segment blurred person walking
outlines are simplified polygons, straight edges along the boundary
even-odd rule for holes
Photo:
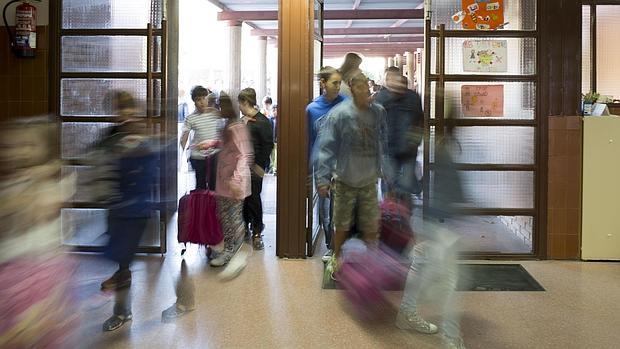
[[[214,147],[219,147],[220,151],[217,170],[217,183],[216,187],[218,216],[224,236],[224,245],[221,253],[216,246],[215,251],[218,255],[210,261],[210,265],[217,267],[227,264],[242,244],[245,231],[244,211],[244,202],[251,194],[253,180],[250,169],[253,162],[252,145],[250,135],[246,126],[238,117],[230,98],[226,93],[220,92],[220,99],[221,115],[226,121],[221,142],[207,140],[197,144],[198,149],[210,149]]]
[[[424,319],[418,312],[418,304],[424,302],[421,296],[426,295],[426,302],[440,305],[442,309],[442,340],[444,348],[457,349],[464,349],[465,345],[461,337],[456,286],[459,278],[458,269],[458,254],[460,250],[460,236],[446,227],[444,223],[446,219],[459,219],[458,206],[464,202],[464,198],[461,181],[453,160],[453,154],[460,150],[460,146],[453,136],[452,127],[447,127],[445,131],[438,134],[439,139],[436,148],[433,191],[429,209],[425,212],[421,230],[416,231],[416,245],[413,250],[413,259],[407,278],[402,300],[396,321],[397,327],[429,334],[438,333],[438,327]],[[451,110],[447,105],[447,116]]]
[[[251,137],[254,153],[254,163],[252,167],[251,188],[251,195],[245,198],[243,210],[244,218],[246,225],[248,226],[252,236],[252,242],[254,249],[261,250],[265,247],[262,238],[262,232],[264,228],[261,194],[262,190],[263,177],[268,164],[270,155],[274,145],[272,128],[268,120],[263,114],[259,112],[256,106],[256,93],[254,89],[250,88],[245,88],[239,93],[238,97],[239,107],[243,116]]]
[[[195,112],[187,116],[184,123],[180,144],[183,151],[185,150],[191,132],[193,132],[192,140],[188,143],[196,144],[206,140],[215,140],[220,139],[221,129],[223,126],[223,122],[219,116],[219,112],[216,107],[217,96],[202,86],[195,86],[191,92],[191,96],[196,108]],[[194,148],[190,148],[190,162],[195,172],[196,182],[196,189],[207,189],[207,182],[209,190],[215,190],[216,184],[217,153],[218,149],[201,150]]]
[[[350,80],[355,76],[362,72],[360,66],[362,62],[362,58],[358,54],[350,52],[345,55],[345,59],[343,63],[338,70],[341,75],[343,83],[340,88],[340,93],[347,97],[352,97],[352,92],[350,86]]]
[[[75,174],[61,178],[61,163],[56,157],[58,153],[58,128],[51,118],[23,118],[17,121],[3,122],[0,126],[0,194],[2,198],[0,205],[0,315],[0,348],[65,348],[78,346],[73,335],[78,324],[78,314],[70,288],[75,266],[63,253],[61,242],[60,208],[75,192]]]
[[[385,72],[385,88],[381,89],[374,97],[374,101],[384,107],[387,113],[388,151],[395,177],[393,188],[384,187],[384,193],[391,192],[409,206],[411,205],[411,195],[420,193],[421,187],[415,173],[417,153],[423,134],[422,128],[424,117],[420,96],[415,92],[407,88],[407,78],[402,75],[397,67],[388,67]]]
[[[103,331],[112,331],[119,328],[132,318],[128,287],[132,284],[130,267],[153,209],[152,195],[154,188],[157,171],[157,157],[155,143],[146,133],[146,125],[135,117],[135,101],[131,95],[124,91],[111,91],[108,99],[118,116],[118,124],[111,129],[107,137],[96,146],[103,150],[112,168],[109,179],[113,183],[105,201],[108,211],[108,230],[109,240],[104,250],[104,256],[119,265],[119,270],[101,284],[102,291],[116,291],[116,300],[112,316],[103,323]]]
[[[338,104],[347,98],[339,92],[342,80],[341,74],[334,67],[326,66],[319,71],[318,76],[322,90],[322,95],[313,100],[306,108],[306,113],[308,124],[308,130],[310,169],[312,178],[314,178],[316,170],[314,148],[317,137],[320,127],[329,111]],[[318,202],[319,218],[319,224],[322,228],[324,232],[327,251],[323,258],[324,261],[328,261],[333,254],[333,245],[332,241],[333,231],[332,217],[333,213],[333,202],[330,194],[324,196],[320,196]]]
[[[334,254],[328,262],[325,272],[333,274],[338,268],[338,258],[343,244],[347,237],[355,219],[357,228],[361,233],[365,242],[373,245],[378,239],[379,209],[377,183],[381,177],[388,181],[391,176],[390,164],[387,158],[387,131],[385,110],[380,105],[370,102],[370,94],[366,76],[360,72],[349,81],[353,97],[340,103],[329,112],[319,132],[317,148],[317,168],[315,175],[320,196],[326,197],[330,190],[332,178],[336,178],[333,185],[335,235],[333,239]]]

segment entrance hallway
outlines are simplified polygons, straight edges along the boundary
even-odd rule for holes
[[[427,348],[439,348],[440,336],[417,334],[401,331],[390,323],[375,325],[359,323],[345,309],[341,290],[321,290],[322,264],[319,256],[305,260],[276,259],[274,247],[253,254],[246,269],[238,278],[226,283],[219,282],[216,275],[219,270],[209,267],[203,251],[193,246],[184,257],[187,262],[190,280],[195,288],[197,309],[171,323],[161,323],[161,312],[175,302],[175,281],[179,276],[181,263],[180,246],[170,237],[170,249],[165,258],[155,255],[138,257],[132,268],[133,321],[113,333],[101,333],[101,322],[111,314],[113,299],[100,295],[99,283],[115,270],[113,265],[102,265],[101,259],[94,256],[76,256],[80,264],[78,275],[80,293],[83,298],[82,310],[81,347],[86,348]],[[618,308],[620,301],[620,277],[617,264],[552,261],[527,261],[521,263],[545,288],[547,292],[461,292],[463,337],[468,348],[616,348],[620,340]],[[438,320],[433,309],[422,309],[432,322]],[[396,305],[401,297],[400,292],[391,292],[390,299]],[[276,235],[266,231],[266,237]],[[267,247],[272,242],[266,239]]]

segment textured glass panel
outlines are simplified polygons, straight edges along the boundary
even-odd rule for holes
[[[83,157],[97,141],[101,140],[105,136],[107,129],[113,125],[113,123],[83,122],[75,123],[67,122],[62,124],[62,151],[61,156],[65,159],[76,158]]]
[[[596,88],[597,92],[603,96],[607,95],[620,100],[620,45],[618,45],[618,33],[620,33],[620,5],[607,5],[605,6],[597,6],[596,14],[597,18],[596,35],[597,40],[596,47],[596,57],[597,61],[596,70],[597,77]]]
[[[585,6],[582,6],[582,93],[585,94],[591,90],[591,57],[591,42],[590,38],[591,34],[591,27],[590,22],[591,18],[590,13],[590,6],[589,5]]]
[[[61,209],[61,221],[62,243],[66,245],[102,246],[107,243],[108,237],[106,234],[107,228],[107,210],[103,209]]]
[[[445,51],[446,55],[445,60],[445,74],[466,74],[470,75],[475,74],[512,75],[527,75],[536,73],[536,38],[494,38],[490,39],[484,38],[447,38],[445,42],[446,46]],[[491,40],[496,41],[498,40],[507,42],[506,49],[507,53],[505,57],[507,68],[506,72],[464,72],[463,43],[469,40]],[[437,71],[434,62],[436,58],[433,54],[433,65],[431,70],[434,75]],[[431,47],[437,49],[435,45]]]
[[[66,116],[108,116],[113,115],[113,111],[106,97],[111,90],[125,90],[132,94],[136,100],[138,111],[146,111],[146,80],[138,79],[61,79],[61,115]]]
[[[153,95],[152,116],[157,117],[161,115],[162,89],[162,87],[161,80],[157,79],[153,81]]]
[[[61,170],[62,176],[66,176],[75,173],[77,174],[77,188],[76,192],[72,198],[67,201],[72,202],[86,202],[89,200],[85,190],[83,190],[83,186],[85,182],[85,176],[86,172],[92,168],[88,166],[63,166]]]
[[[458,216],[460,217],[447,218],[442,225],[448,230],[456,232],[460,235],[460,250],[463,252],[528,253],[532,252],[533,217],[529,216]]]
[[[503,28],[507,30],[536,30],[536,0],[512,0],[510,1],[504,1],[504,21],[509,23]],[[447,0],[432,0],[431,5],[432,17],[431,21],[433,30],[440,24],[445,24],[447,29],[462,30],[461,23],[453,23],[451,16],[462,9],[461,1]]]
[[[506,208],[529,209],[534,207],[534,176],[533,172],[518,171],[458,171],[462,186],[465,203],[468,207],[485,208]],[[432,171],[430,194],[431,203],[433,202],[434,194],[434,188],[433,183],[436,179]]]
[[[105,246],[108,240],[107,229],[107,209],[61,209],[61,240],[63,244],[68,245],[95,246]],[[159,221],[159,212],[154,211],[149,219],[141,240],[140,246],[158,246],[160,242]]]
[[[464,85],[504,85],[503,117],[482,117],[486,119],[534,119],[535,113],[535,82],[530,82],[447,82],[444,90],[446,117],[463,118],[461,94],[461,87]],[[435,117],[435,110],[434,106],[435,96],[435,89],[433,84],[431,84],[431,118]],[[448,110],[452,110],[450,116]]]
[[[159,36],[155,36],[157,37],[153,37],[153,47],[152,64],[151,66],[154,72],[160,72],[161,70],[162,56],[162,50],[161,39],[163,39]]]
[[[146,72],[146,60],[147,56],[146,49],[146,37],[132,36],[115,36],[111,37],[107,36],[66,36],[62,38],[62,68],[64,72]]]
[[[476,126],[474,127],[456,127],[453,132],[454,137],[458,143],[458,147],[454,150],[453,157],[454,161],[458,163],[481,164],[534,164],[534,156],[535,152],[534,141],[534,127],[494,126]],[[434,161],[435,147],[435,143],[432,143],[431,150],[431,161]]]
[[[88,28],[98,29],[115,28],[146,28],[151,19],[151,0],[62,0],[62,27],[67,29]],[[161,6],[154,7],[154,19],[160,19],[151,22],[157,25],[161,22]]]
[[[435,118],[436,110],[435,112],[436,102],[436,88],[437,84],[435,81],[431,81],[430,84],[430,90],[425,93],[430,93],[430,118],[433,119]]]

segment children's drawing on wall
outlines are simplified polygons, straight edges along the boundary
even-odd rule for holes
[[[461,96],[463,116],[466,117],[504,117],[504,85],[463,85],[461,88]]]
[[[463,44],[463,64],[465,72],[507,72],[507,40],[466,40]]]
[[[472,30],[492,30],[501,29],[509,23],[504,22],[504,0],[462,0],[462,10],[456,13],[452,16],[452,20],[456,23],[461,23],[463,29]]]

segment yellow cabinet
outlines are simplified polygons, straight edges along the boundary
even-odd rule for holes
[[[620,117],[609,116],[605,117],[585,117],[583,123],[583,165],[582,224],[582,245],[581,257],[585,260],[620,260]]]

